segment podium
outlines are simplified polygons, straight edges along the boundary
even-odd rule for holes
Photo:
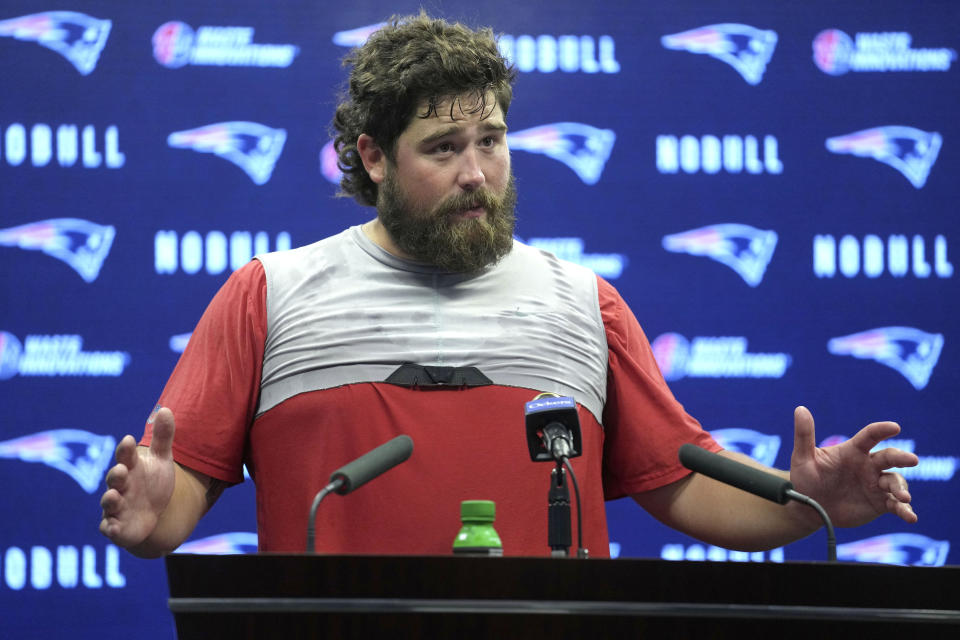
[[[960,567],[906,567],[837,563],[724,563],[621,559],[573,559],[261,554],[222,556],[175,554],[166,557],[170,594],[169,604],[180,640],[224,638],[524,638],[748,638],[770,633],[773,638],[808,637],[892,637],[901,632],[910,638],[960,637]]]

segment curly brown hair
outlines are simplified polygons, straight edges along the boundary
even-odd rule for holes
[[[500,54],[493,31],[488,28],[473,30],[459,23],[452,24],[440,19],[432,19],[423,10],[418,16],[394,17],[382,28],[371,35],[363,46],[352,51],[344,60],[344,66],[351,67],[347,88],[342,95],[332,123],[339,168],[343,172],[340,195],[351,196],[363,205],[376,206],[378,187],[367,174],[357,149],[357,138],[364,133],[372,137],[389,159],[393,161],[396,140],[407,126],[419,105],[426,101],[428,107],[417,116],[425,118],[435,114],[439,104],[466,94],[475,96],[470,109],[483,114],[487,111],[486,97],[491,91],[505,117],[512,99],[512,85],[517,72]]]

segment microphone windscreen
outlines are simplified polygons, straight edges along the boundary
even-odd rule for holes
[[[738,462],[688,443],[681,446],[679,450],[679,461],[689,469],[769,500],[784,504],[790,499],[786,492],[794,487],[791,482],[778,476]]]
[[[337,470],[330,477],[331,483],[338,479],[342,480],[342,484],[336,489],[336,493],[344,495],[358,488],[370,480],[376,477],[409,458],[413,450],[413,441],[408,435],[400,435],[374,449]]]

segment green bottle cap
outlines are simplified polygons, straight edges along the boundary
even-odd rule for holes
[[[488,500],[465,500],[461,502],[461,521],[470,521],[493,522],[495,518],[495,502]]]

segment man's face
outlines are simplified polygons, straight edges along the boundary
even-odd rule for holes
[[[476,271],[502,258],[511,249],[516,198],[506,137],[506,126],[500,109],[492,93],[488,93],[486,106],[480,111],[476,96],[469,94],[440,104],[435,115],[425,118],[418,117],[425,109],[419,110],[397,141],[394,154],[395,162],[386,161],[384,180],[379,184],[378,215],[396,245],[407,255],[450,271],[461,272]]]

